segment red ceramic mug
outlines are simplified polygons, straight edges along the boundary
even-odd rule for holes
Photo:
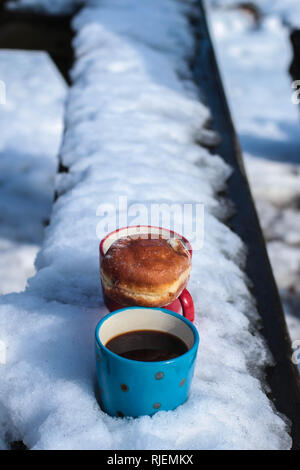
[[[173,231],[159,227],[144,225],[139,225],[137,226],[130,226],[118,229],[108,234],[100,243],[99,252],[100,250],[100,265],[102,260],[102,259],[112,244],[113,243],[120,238],[135,235],[145,235],[150,233],[157,236],[161,236],[167,239],[174,238],[178,238],[182,241],[192,257],[192,247],[188,240],[184,237]],[[164,306],[164,308],[171,310],[182,315],[192,322],[194,321],[194,307],[193,300],[188,290],[184,289],[178,298],[174,300],[171,304]],[[103,296],[104,302],[110,312],[126,307],[108,298],[103,291]]]

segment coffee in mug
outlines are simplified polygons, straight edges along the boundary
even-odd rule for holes
[[[111,339],[106,345],[108,349],[118,355],[132,360],[149,362],[164,361],[175,358],[187,352],[188,348],[186,344],[178,337],[172,334],[166,332],[153,330],[137,330],[121,334]]]

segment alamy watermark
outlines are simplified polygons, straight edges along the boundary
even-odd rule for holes
[[[295,80],[292,84],[292,88],[296,89],[295,90],[292,94],[291,100],[293,104],[300,104],[300,80]]]
[[[119,196],[116,203],[103,203],[98,206],[96,214],[100,219],[95,230],[99,240],[109,233],[114,231],[118,228],[133,226],[142,226],[146,225],[154,227],[160,227],[177,233],[188,239],[195,251],[199,250],[203,247],[204,237],[204,203],[170,203],[154,201],[150,202],[136,202],[129,204],[126,196]],[[157,233],[151,233],[151,238],[158,238]]]
[[[5,105],[6,103],[6,86],[4,81],[0,80],[0,105]]]

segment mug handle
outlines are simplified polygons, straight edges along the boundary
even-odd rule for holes
[[[187,289],[184,289],[179,297],[179,299],[181,303],[183,314],[183,316],[192,322],[194,321],[195,313],[193,300],[191,295]]]

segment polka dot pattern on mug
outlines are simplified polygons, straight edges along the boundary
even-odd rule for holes
[[[164,376],[164,373],[162,372],[157,372],[155,375],[155,379],[157,380],[161,380]]]

